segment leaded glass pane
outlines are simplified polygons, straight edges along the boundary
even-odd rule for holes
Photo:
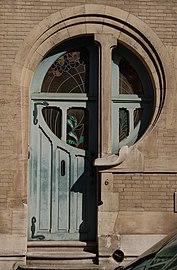
[[[123,139],[127,138],[127,137],[129,134],[129,114],[128,110],[124,108],[120,108],[119,111],[119,139],[120,143]]]
[[[88,67],[88,52],[86,49],[82,49],[84,50],[68,52],[63,55],[56,60],[49,69],[44,78],[41,90],[41,92],[60,93],[85,93],[87,92],[88,84],[87,79],[88,73],[87,75],[88,70],[87,65]]]
[[[119,70],[120,74],[119,75],[119,93],[122,94],[131,94],[142,95],[143,93],[143,89],[142,84],[139,77],[137,73],[130,63],[124,58],[122,58],[119,64]]]
[[[60,108],[56,107],[44,107],[42,110],[42,114],[44,118],[44,119],[48,126],[55,135],[60,139],[61,139],[61,126],[62,112]]]
[[[87,149],[88,139],[88,126],[87,128],[88,119],[87,110],[84,108],[72,108],[67,111],[67,135],[66,140],[67,144],[72,145],[70,146],[76,147],[82,149]]]
[[[119,43],[118,46],[112,50],[112,56],[112,124],[112,150],[115,154],[123,145],[133,145],[143,134],[146,130],[150,122],[154,108],[154,104],[153,87],[150,77],[146,68],[140,58],[130,50]],[[117,112],[119,109],[119,117],[117,120]],[[115,123],[117,123],[117,127],[115,127]],[[115,142],[118,140],[118,143]]]
[[[142,108],[138,108],[134,110],[134,128],[136,128],[136,127],[141,120],[142,115],[143,111],[143,109]]]

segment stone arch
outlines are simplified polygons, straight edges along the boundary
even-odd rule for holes
[[[159,117],[164,104],[166,84],[165,73],[165,60],[167,56],[166,48],[158,37],[147,24],[131,14],[117,8],[103,5],[91,4],[86,4],[84,5],[67,8],[57,12],[51,15],[39,23],[31,32],[24,41],[19,50],[15,59],[15,63],[12,75],[12,84],[16,87],[20,88],[22,100],[22,145],[24,161],[24,177],[26,174],[28,143],[28,118],[29,104],[28,100],[30,84],[32,80],[35,71],[40,61],[44,58],[46,54],[61,42],[74,37],[87,34],[92,34],[94,35],[106,33],[112,34],[118,41],[126,46],[139,56],[147,68],[154,84],[156,104],[155,111],[149,130],[155,125]]]

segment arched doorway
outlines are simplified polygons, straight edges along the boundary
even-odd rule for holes
[[[159,55],[164,53],[164,48],[157,37],[154,37],[153,31],[148,28],[148,37],[146,38],[147,29],[147,25],[145,25],[136,18],[121,10],[106,6],[92,5],[85,5],[65,10],[61,13],[59,12],[47,18],[36,27],[25,41],[21,50],[16,59],[17,68],[20,74],[18,83],[21,88],[23,105],[22,110],[23,142],[23,152],[25,159],[27,155],[28,127],[28,111],[31,110],[31,122],[36,130],[40,126],[39,131],[42,132],[42,142],[47,145],[47,151],[41,152],[44,157],[50,153],[54,135],[58,142],[63,131],[63,127],[56,131],[56,134],[52,135],[55,132],[50,124],[53,120],[48,122],[48,115],[53,119],[65,117],[65,123],[67,123],[67,117],[61,104],[65,101],[61,99],[56,100],[52,98],[53,93],[41,92],[42,83],[44,78],[52,64],[58,59],[75,48],[64,46],[59,51],[55,51],[59,44],[66,44],[65,40],[73,40],[73,38],[83,36],[92,36],[92,41],[99,43],[99,53],[98,60],[99,66],[96,75],[99,78],[97,88],[98,92],[97,101],[97,112],[96,117],[98,120],[97,124],[98,146],[97,150],[98,158],[105,157],[106,163],[109,158],[109,167],[116,164],[111,163],[115,156],[119,156],[118,144],[113,142],[115,138],[119,138],[119,130],[118,123],[115,130],[115,124],[112,117],[114,102],[117,111],[119,99],[114,99],[111,92],[112,86],[111,75],[112,63],[115,71],[119,70],[119,61],[111,58],[113,48],[120,44],[134,54],[142,63],[150,77],[152,83],[154,98],[150,99],[155,103],[154,110],[141,134],[145,137],[149,130],[153,128],[157,121],[162,109],[165,96],[165,90],[164,67]],[[108,191],[103,206],[98,212],[98,223],[92,223],[94,229],[98,228],[99,232],[98,243],[101,236],[106,241],[108,234],[114,233],[112,227],[115,221],[114,219],[117,214],[118,208],[111,210],[110,204],[106,205],[107,198],[113,194],[112,190]],[[29,89],[31,86],[31,81],[37,73],[36,68],[45,62],[46,59],[51,57],[56,53],[62,53],[49,64],[46,69],[41,68],[43,76],[40,85],[34,83],[33,95],[31,97],[31,105],[30,110],[28,106]],[[31,214],[29,220],[28,239],[32,240],[47,239],[48,236],[44,235],[42,231],[37,231],[38,227],[36,215]],[[65,142],[67,146],[67,151],[65,148],[60,164],[61,169],[59,171],[63,179],[68,179],[66,176],[66,162],[69,150],[72,146]],[[92,112],[88,104],[91,104],[91,97],[88,101],[81,98],[79,107],[75,100],[74,108],[85,109]],[[129,107],[125,104],[128,100],[122,100],[120,111],[124,115],[128,115]],[[105,185],[108,183],[107,178],[111,179],[112,170],[108,170],[104,179],[104,172],[100,171],[101,180],[105,181]],[[110,248],[106,246],[102,247],[102,243],[100,240],[99,251],[109,256]],[[84,234],[79,232],[79,226],[73,239],[86,239]],[[28,208],[30,209],[31,200],[30,197],[32,186],[30,186],[28,193]],[[51,197],[45,197],[44,193],[44,204],[51,201]],[[78,149],[78,155],[83,159],[83,149]],[[49,171],[53,170],[48,158],[47,160]],[[33,207],[36,211],[37,204],[32,201]],[[51,221],[49,213],[47,212],[50,222],[46,226],[50,227]],[[148,38],[152,33],[153,39],[151,43]],[[132,164],[136,164],[136,159],[134,154]],[[142,114],[135,114],[139,121]],[[49,180],[48,190],[51,190],[52,186]],[[126,134],[133,129],[126,128]],[[57,239],[71,239],[65,236]],[[134,121],[132,117],[130,123],[134,126]],[[133,136],[133,143],[136,142],[136,136]],[[71,99],[66,98],[66,102],[70,103]],[[26,168],[24,163],[24,176],[26,173]],[[81,44],[77,48],[86,47]],[[135,126],[141,128],[141,123]],[[86,162],[87,166],[91,160],[89,155],[89,162]],[[119,117],[115,117],[117,124]],[[111,134],[113,128],[116,132]],[[38,89],[34,90],[36,84]],[[52,235],[49,228],[49,235]],[[121,146],[125,136],[121,141]],[[30,148],[30,158],[32,157]],[[54,208],[53,215],[56,213]],[[61,145],[56,149],[61,148]],[[44,209],[44,214],[47,208]],[[68,115],[71,116],[70,111]]]
[[[97,103],[98,59],[98,49],[96,45],[93,41],[93,37],[78,38],[60,45],[47,55],[40,64],[33,79],[31,90],[31,118],[30,141],[30,181],[29,204],[29,223],[30,227],[29,236],[29,240],[41,239],[42,240],[75,240],[94,241],[96,238],[96,215],[97,211],[96,196],[96,172],[93,166],[93,160],[97,157],[98,145]]]

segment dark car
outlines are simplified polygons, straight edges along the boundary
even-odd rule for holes
[[[119,266],[114,270],[122,270],[120,269],[127,270],[177,270],[177,230],[164,238],[145,252],[134,261],[129,264],[126,266]],[[119,262],[123,259],[123,255],[122,251],[118,250],[116,250],[113,254],[113,258]]]

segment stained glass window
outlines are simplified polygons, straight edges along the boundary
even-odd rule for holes
[[[130,63],[124,58],[122,58],[119,64],[119,73],[120,71],[119,78],[119,94],[133,94],[142,95],[143,93],[143,89],[141,81],[136,71]]]
[[[88,117],[87,110],[83,108],[72,108],[67,111],[67,134],[66,141],[69,145],[82,149],[87,149],[88,137],[88,133],[87,135],[86,130],[88,131],[87,125],[88,121]]]
[[[127,138],[127,137],[129,133],[129,113],[127,109],[123,108],[122,108],[120,109],[119,110],[119,141],[121,142],[123,139]]]
[[[119,44],[112,52],[112,113],[112,150],[116,153],[118,149],[125,145],[131,145],[137,141],[143,134],[147,128],[153,114],[153,105],[154,101],[153,96],[153,88],[150,77],[145,67],[141,61],[134,53],[124,46]],[[120,118],[116,118],[118,114]]]
[[[88,79],[87,81],[88,73],[88,67],[87,69],[88,63],[88,52],[85,48],[81,50],[68,52],[58,58],[51,66],[45,76],[43,82],[41,90],[41,92],[58,93],[86,93],[88,88]]]
[[[62,111],[57,107],[44,107],[42,110],[42,114],[44,118],[44,119],[48,126],[51,130],[57,137],[61,139],[61,127]]]
[[[143,108],[138,108],[134,110],[134,128],[136,128],[136,126],[140,123],[141,117],[142,119]]]

